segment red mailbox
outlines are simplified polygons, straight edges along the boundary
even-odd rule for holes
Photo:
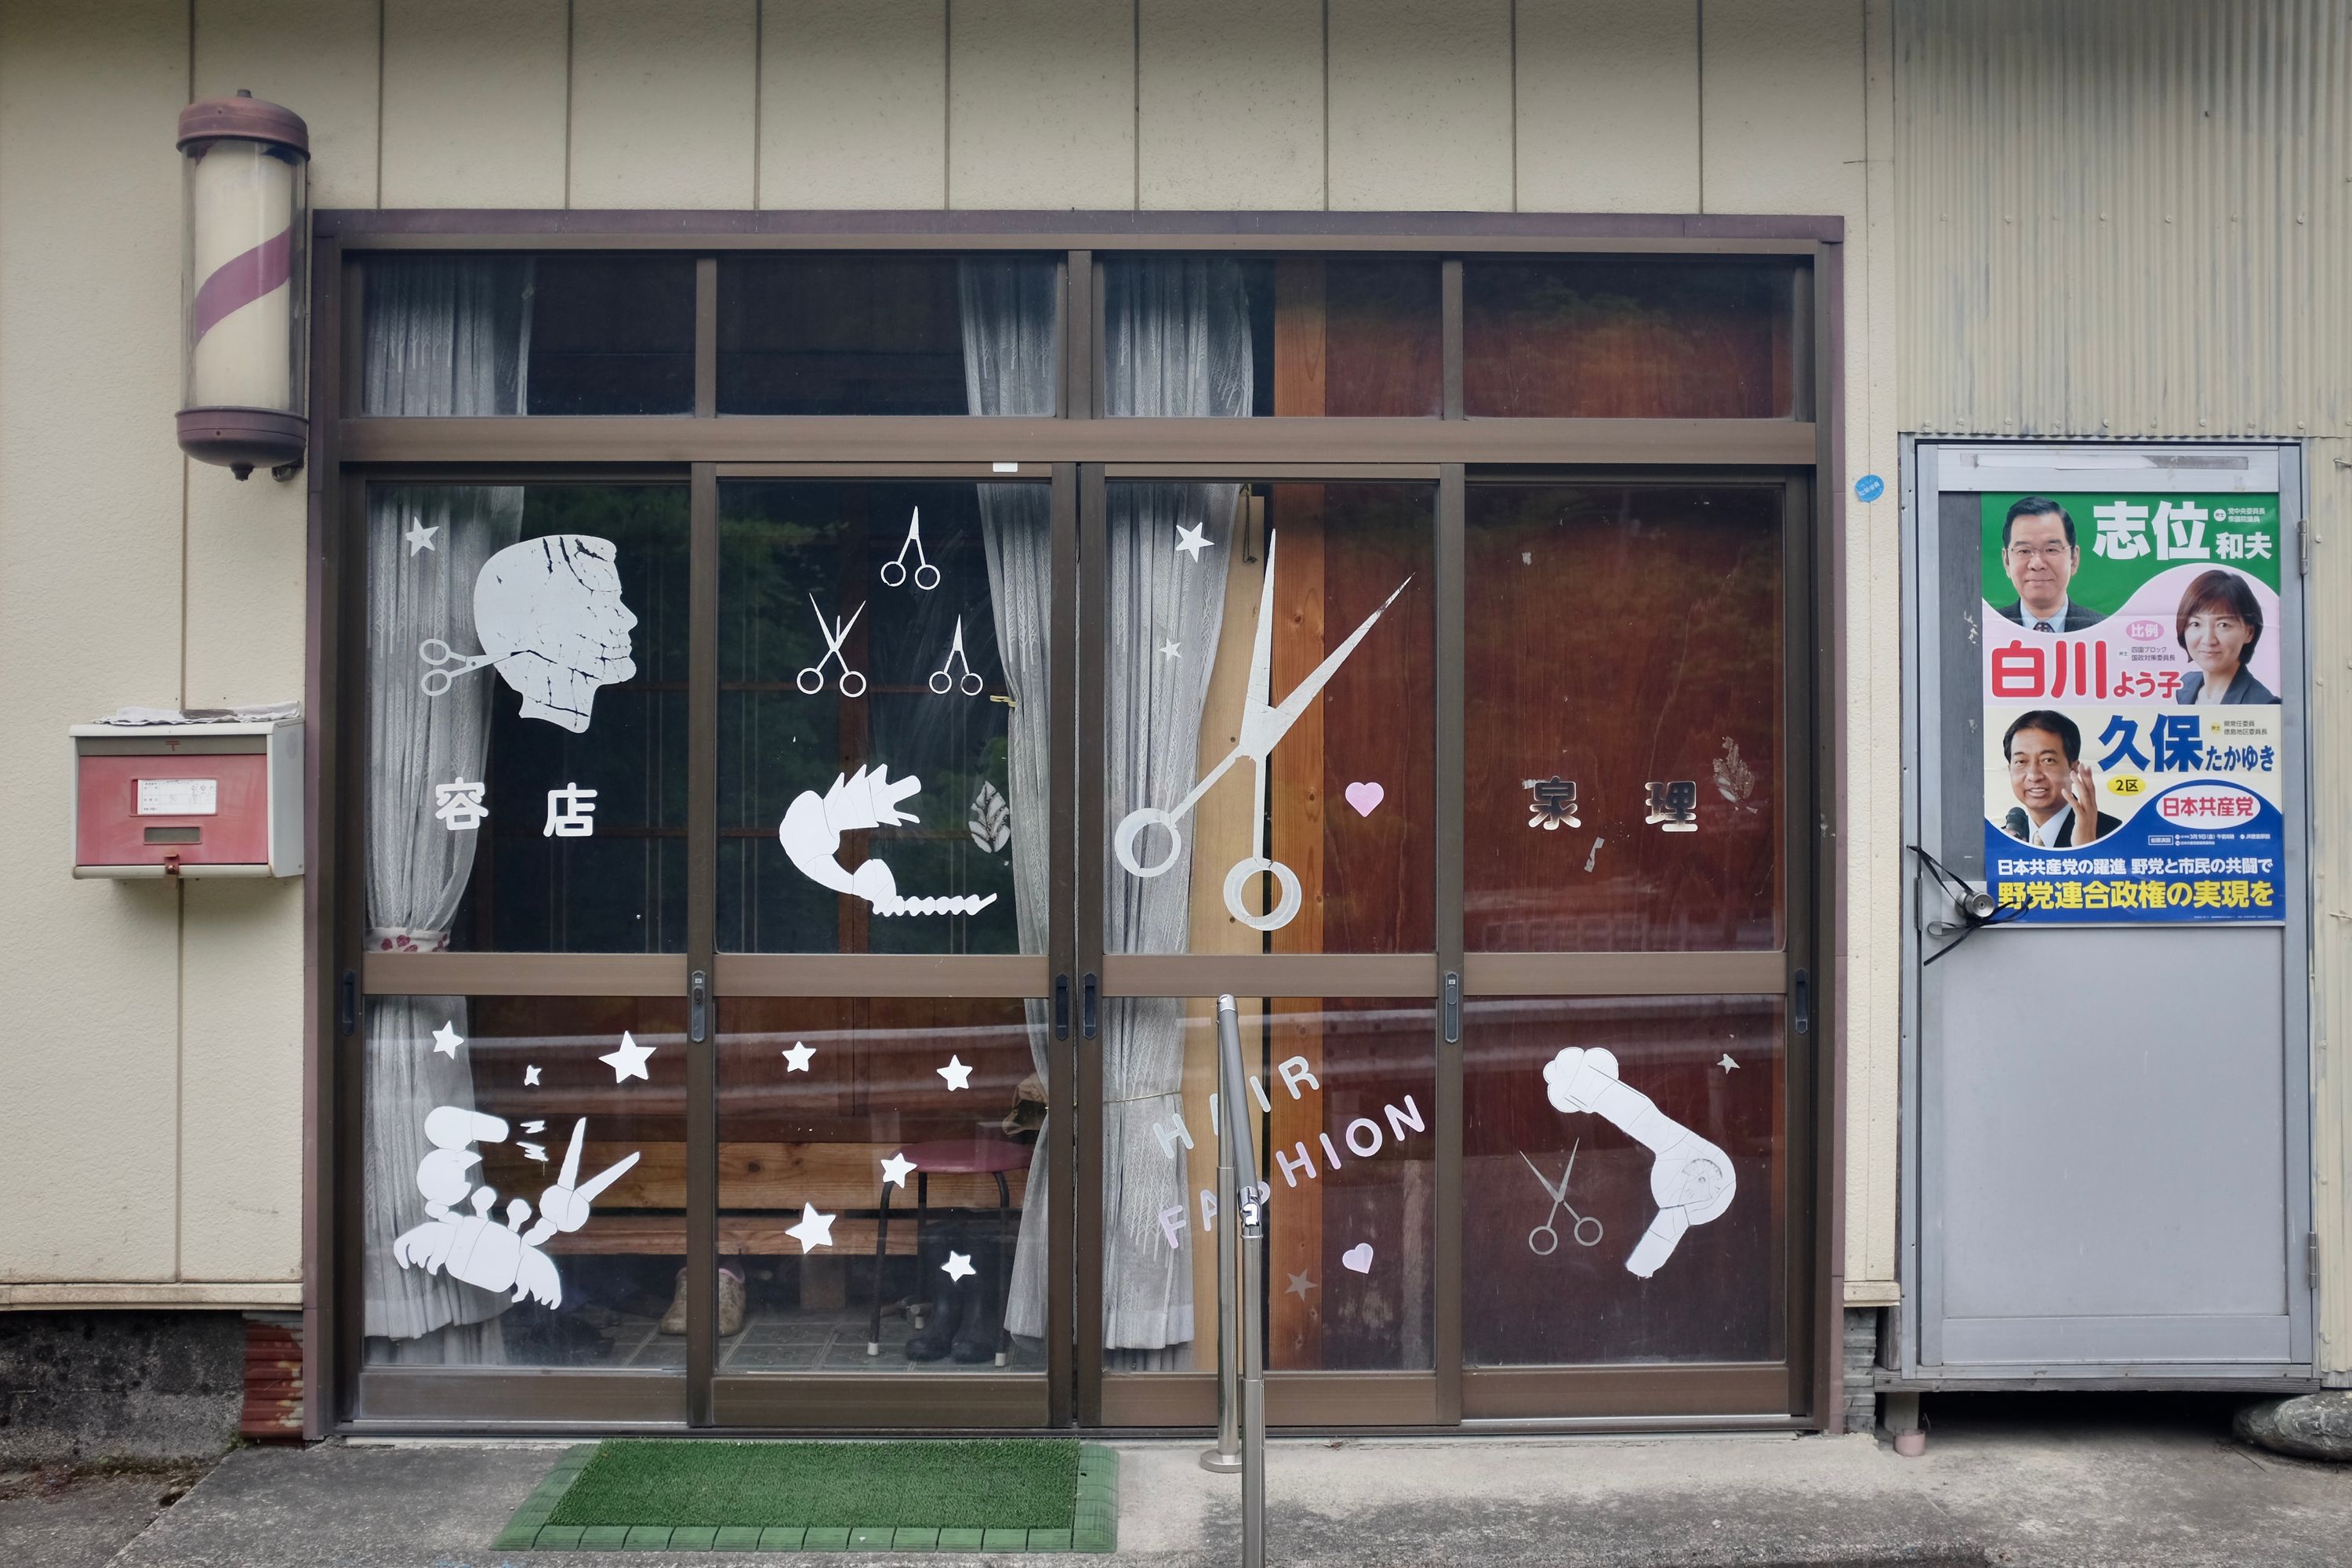
[[[91,724],[72,727],[77,772],[74,817],[75,878],[296,876],[304,870],[301,821],[303,731],[299,719],[144,725]]]

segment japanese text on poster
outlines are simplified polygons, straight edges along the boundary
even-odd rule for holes
[[[2283,919],[2284,844],[2279,592],[2283,540],[2275,495],[2000,494],[1982,497],[1986,877],[1996,904],[2012,919],[2054,923],[2269,921]]]

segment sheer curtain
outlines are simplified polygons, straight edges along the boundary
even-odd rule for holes
[[[1105,755],[1108,820],[1141,805],[1170,805],[1197,779],[1198,736],[1220,634],[1238,486],[1121,483],[1108,492],[1109,658]],[[1159,1217],[1170,1206],[1190,1207],[1184,1161],[1168,1156],[1151,1129],[1181,1110],[1183,1001],[1177,998],[1116,998],[1103,1004],[1105,1342],[1111,1368],[1139,1371],[1182,1364],[1195,1329],[1189,1256],[1169,1246]],[[1127,258],[1106,268],[1103,399],[1108,416],[1244,417],[1251,415],[1252,343],[1243,270],[1230,258]],[[1183,952],[1189,943],[1191,835],[1176,862],[1162,877],[1136,879],[1106,855],[1106,949],[1110,952]],[[1211,548],[1189,556],[1176,552],[1180,530],[1203,529]],[[1171,640],[1183,651],[1172,659],[1159,652]]]
[[[438,699],[422,692],[417,645],[433,637],[471,654],[472,586],[484,562],[520,536],[523,499],[520,487],[372,487],[367,526],[368,740],[365,812],[367,944],[373,951],[440,951],[470,878],[478,833],[452,831],[435,816],[435,784],[484,778],[494,680],[461,681]],[[469,1035],[467,1001],[455,995],[372,998],[366,1014],[362,1147],[364,1330],[371,1361],[427,1364],[502,1361],[498,1319],[507,1297],[395,1263],[391,1240],[425,1218],[415,1173],[427,1148],[422,1123],[435,1106],[474,1107],[469,1047],[460,1044],[454,1058],[433,1049],[433,1034],[444,1022]],[[415,258],[370,268],[362,351],[362,409],[369,414],[423,416],[515,415],[525,410],[530,263],[505,258]],[[404,539],[413,524],[434,530],[431,550],[411,549]]]
[[[1000,661],[1013,705],[1008,720],[1008,773],[1016,921],[1022,952],[1044,952],[1047,941],[1050,813],[1049,633],[1052,599],[1050,492],[1034,484],[977,486]],[[959,268],[968,413],[985,416],[1052,416],[1057,390],[1056,277],[1053,264],[1024,258],[965,259]],[[1007,1329],[1024,1339],[1044,1337],[1049,1289],[1047,1165],[1041,1156],[1057,1130],[1050,1124],[1041,1134],[1029,1170],[1007,1308]],[[1042,1080],[1047,1078],[1048,1005],[1034,999],[1025,1004],[1034,1067]]]
[[[1197,738],[1219,634],[1237,486],[1168,484],[1115,488],[1108,515],[1111,648],[1106,763],[1111,810],[1181,797],[1195,778]],[[1102,1010],[1106,1104],[1080,1110],[1105,1118],[1105,1342],[1114,1365],[1133,1369],[1169,1364],[1194,1336],[1190,1261],[1167,1246],[1159,1214],[1186,1201],[1183,1163],[1165,1156],[1150,1129],[1181,1107],[1182,1002],[1173,999],[1108,999]],[[1121,258],[1106,289],[1105,412],[1117,416],[1245,416],[1251,412],[1252,348],[1242,269],[1229,259]],[[980,497],[1001,658],[1014,699],[1010,749],[1016,914],[1024,951],[1042,950],[1048,922],[1048,624],[1052,602],[1050,498],[1033,487],[981,486]],[[1055,409],[1058,350],[1053,268],[1024,258],[965,261],[961,282],[968,408],[974,415],[1050,415]],[[1105,938],[1111,952],[1182,952],[1190,922],[1188,851],[1164,877],[1144,881],[1110,866]],[[1045,1163],[1033,1160],[1019,1235],[1007,1326],[1026,1338],[1045,1333],[1049,1226]],[[1047,1068],[1045,1005],[1032,1001],[1027,1015],[1033,1058],[1041,1077]],[[1213,547],[1194,560],[1175,552],[1180,529],[1202,527]],[[1157,649],[1172,639],[1195,657],[1167,659]]]

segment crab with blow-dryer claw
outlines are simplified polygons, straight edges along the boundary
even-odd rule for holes
[[[512,1301],[531,1299],[551,1309],[562,1302],[562,1282],[553,1263],[538,1245],[557,1234],[578,1231],[587,1221],[593,1200],[639,1162],[635,1152],[582,1184],[578,1180],[586,1119],[576,1121],[558,1180],[541,1194],[536,1224],[524,1230],[533,1213],[530,1202],[517,1196],[507,1204],[503,1226],[491,1214],[499,1197],[495,1188],[473,1185],[473,1172],[483,1157],[473,1145],[505,1142],[509,1124],[499,1117],[444,1105],[428,1113],[424,1129],[434,1148],[420,1163],[415,1182],[425,1201],[427,1222],[399,1236],[393,1244],[394,1256],[403,1268],[415,1267],[489,1290],[513,1290]]]

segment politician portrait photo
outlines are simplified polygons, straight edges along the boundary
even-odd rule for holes
[[[2055,710],[2032,710],[2021,715],[2008,726],[2001,742],[2014,802],[2000,821],[2005,833],[2017,840],[2045,848],[2081,847],[2105,837],[2121,826],[2120,820],[2097,810],[2096,774],[2081,760],[2082,738],[2078,724]]]
[[[2247,578],[2227,568],[2213,568],[2194,578],[2181,598],[2176,619],[2176,640],[2194,667],[2183,679],[2176,700],[2183,706],[2276,704],[2280,699],[2252,673],[2248,664],[2265,630],[2263,611]]]
[[[2001,527],[2001,565],[2018,596],[2014,602],[1994,607],[2006,618],[2037,632],[2060,633],[2085,630],[2105,619],[2104,614],[2071,601],[2068,586],[2082,564],[2074,520],[2060,503],[2045,497],[2026,496],[2011,505]]]

